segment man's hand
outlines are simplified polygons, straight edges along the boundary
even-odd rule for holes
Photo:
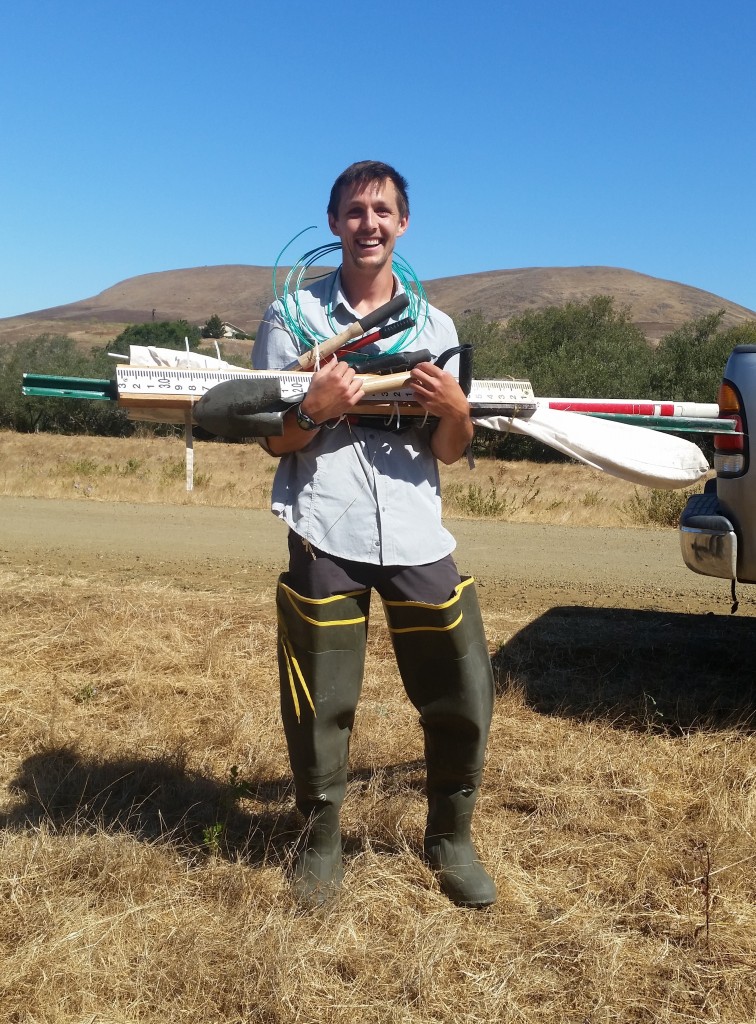
[[[321,365],[319,370],[313,373],[309,387],[301,406],[302,410],[318,424],[337,418],[346,413],[363,398],[362,382],[349,365],[334,358]]]
[[[414,367],[408,382],[414,393],[416,401],[430,414],[440,419],[431,439],[431,448],[435,456],[443,463],[450,464],[456,461],[463,455],[473,437],[473,428],[468,401],[457,381],[451,374],[431,363],[425,362]]]
[[[429,362],[419,364],[412,369],[409,384],[413,390],[417,401],[429,414],[442,418],[449,416],[469,419],[469,405],[463,392],[455,378],[444,370]]]
[[[332,358],[311,375],[311,381],[301,405],[301,410],[318,425],[332,419],[337,419],[358,403],[363,396],[362,382],[350,365]],[[303,449],[317,436],[318,431],[304,431],[298,426],[294,409],[284,416],[284,435],[279,437],[274,436],[267,439],[268,451],[277,456]]]

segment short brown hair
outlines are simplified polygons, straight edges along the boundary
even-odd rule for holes
[[[326,212],[335,219],[338,215],[338,209],[342,194],[346,190],[356,185],[363,186],[376,182],[380,182],[389,179],[395,187],[400,215],[404,218],[409,216],[408,184],[406,179],[388,164],[377,161],[361,161],[352,164],[338,176],[332,187]]]

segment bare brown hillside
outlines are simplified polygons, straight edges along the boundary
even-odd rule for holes
[[[0,320],[0,344],[47,332],[69,334],[84,343],[98,343],[115,337],[128,323],[182,318],[201,325],[213,312],[247,332],[254,332],[272,295],[272,271],[270,267],[233,265],[190,268],[142,275],[125,280],[88,299]],[[522,312],[572,301],[583,301],[597,294],[611,294],[620,306],[629,306],[634,320],[652,341],[684,322],[725,308],[727,325],[756,319],[756,312],[699,289],[620,268],[604,267],[576,267],[572,268],[528,268],[494,271],[432,280],[424,283],[431,301],[455,317],[476,310],[491,319],[505,319]],[[281,281],[287,268],[280,268]]]
[[[618,306],[628,306],[634,321],[652,341],[687,321],[725,309],[725,323],[729,326],[756,318],[756,312],[740,306],[710,292],[621,268],[605,267],[567,267],[563,268],[529,268],[493,271],[479,274],[437,279],[426,283],[427,294],[432,302],[455,316],[468,310],[481,312],[490,319],[505,319],[528,310],[586,300],[595,295],[613,295]]]

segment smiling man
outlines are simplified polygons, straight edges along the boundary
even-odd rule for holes
[[[480,785],[493,699],[491,666],[472,578],[462,579],[451,556],[456,541],[442,525],[438,462],[453,463],[465,453],[473,432],[467,400],[455,377],[428,360],[412,370],[411,387],[429,417],[400,427],[351,414],[364,395],[359,373],[347,362],[331,358],[314,373],[303,401],[284,416],[284,435],[266,439],[265,448],[280,459],[273,486],[273,510],[289,527],[289,570],[280,577],[277,593],[282,716],[299,808],[307,822],[298,844],[293,876],[294,891],[301,904],[319,905],[336,893],[344,876],[339,813],[346,789],[349,741],[362,682],[371,591],[381,596],[404,688],[420,715],[425,741],[428,811],[423,851],[448,896],[460,906],[481,907],[495,902],[495,884],[479,861],[470,836],[470,821]],[[313,339],[334,335],[390,300],[402,287],[391,266],[395,243],[409,227],[407,182],[384,162],[364,161],[347,167],[333,185],[328,206],[328,224],[341,243],[341,268],[298,293],[297,308]],[[256,369],[282,369],[305,351],[305,343],[292,334],[279,301],[268,309],[252,352]],[[419,342],[435,358],[458,343],[450,318],[429,305]],[[383,353],[387,343],[377,342],[361,351],[368,358]]]

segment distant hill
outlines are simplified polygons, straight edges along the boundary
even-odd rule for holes
[[[603,267],[578,267],[570,268],[530,268],[502,270],[424,281],[430,301],[455,317],[477,310],[490,319],[506,320],[513,315],[571,301],[583,301],[597,294],[613,295],[618,306],[629,306],[633,320],[652,342],[686,321],[724,309],[726,326],[756,319],[756,312],[700,289],[619,268]],[[156,320],[185,319],[190,323],[203,324],[213,312],[249,333],[254,332],[272,296],[272,268],[243,265],[230,265],[193,268],[141,275],[120,282],[91,298],[0,320],[0,345],[46,332],[66,333],[83,343],[96,344],[113,338],[128,324]],[[281,282],[287,268],[279,268]]]
[[[725,309],[724,324],[730,326],[756,319],[756,312],[701,289],[620,268],[604,267],[528,268],[498,271],[432,280],[425,285],[431,302],[455,316],[468,311],[481,311],[487,318],[505,320],[513,315],[569,302],[583,302],[596,295],[612,295],[618,307],[629,306],[632,319],[650,340],[657,340],[684,322]]]

